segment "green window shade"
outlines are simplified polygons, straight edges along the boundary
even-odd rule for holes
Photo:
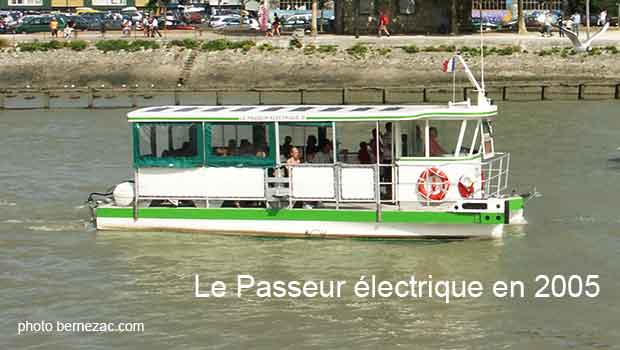
[[[134,167],[138,168],[143,167],[158,167],[185,168],[198,167],[204,165],[204,141],[202,123],[133,123],[133,151]]]

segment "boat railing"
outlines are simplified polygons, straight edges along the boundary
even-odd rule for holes
[[[495,153],[495,156],[483,160],[482,165],[482,172],[483,192],[482,194],[483,198],[501,198],[508,188],[509,173],[510,165],[510,153]]]

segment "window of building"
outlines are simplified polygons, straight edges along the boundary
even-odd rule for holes
[[[8,3],[9,6],[43,6],[43,0],[9,0]]]
[[[95,6],[126,6],[127,4],[127,0],[92,0],[92,5]]]
[[[201,166],[204,162],[203,141],[202,132],[200,123],[136,123],[133,130],[134,136],[134,165],[137,167],[177,167],[179,168]]]
[[[524,10],[561,10],[561,0],[523,0],[523,4]]]
[[[473,0],[472,7],[475,11],[475,9],[480,9],[481,4],[483,10],[503,10],[507,9],[507,7],[506,0]]]
[[[275,152],[272,145],[275,145],[273,123],[210,123],[205,125],[207,160],[207,165],[212,166],[242,166],[273,167],[275,164]]]
[[[312,6],[312,0],[280,0],[279,3],[279,9],[282,10],[311,10]]]

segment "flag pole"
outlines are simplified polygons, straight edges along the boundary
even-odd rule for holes
[[[455,104],[456,102],[456,85],[455,87],[456,79],[456,62],[454,63],[453,76],[453,95],[452,100]],[[455,61],[456,61],[456,57],[451,58]],[[455,56],[457,55],[455,52]]]

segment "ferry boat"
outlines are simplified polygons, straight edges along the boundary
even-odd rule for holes
[[[477,105],[468,100],[444,105],[278,105],[224,106],[164,106],[139,109],[128,114],[133,140],[133,180],[118,184],[109,193],[94,193],[88,198],[97,230],[196,232],[276,237],[372,238],[385,239],[444,238],[452,239],[501,237],[507,225],[525,225],[524,207],[529,195],[519,195],[509,187],[510,154],[496,151],[493,124],[498,112],[466,67],[466,72],[478,91]]]

